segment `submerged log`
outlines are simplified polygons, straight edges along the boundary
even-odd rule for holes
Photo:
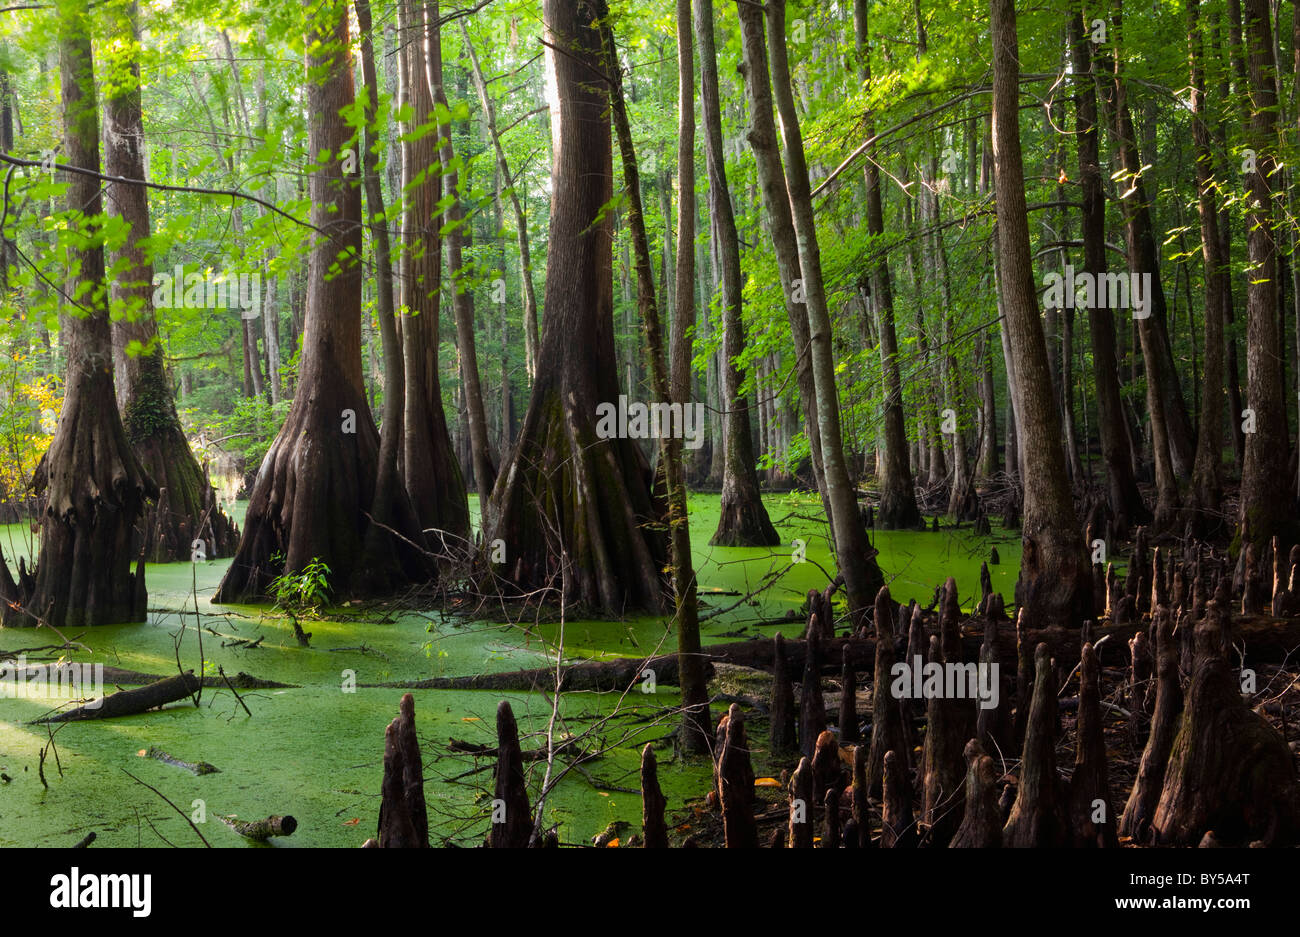
[[[677,686],[677,654],[651,657],[582,662],[561,668],[564,691],[624,691],[635,685],[646,668],[654,669],[657,684]],[[517,671],[369,684],[364,682],[360,687],[423,689],[555,690],[554,666]],[[1245,642],[1249,661],[1280,662],[1300,643],[1300,621],[1261,616],[1234,621],[1234,639]],[[711,662],[724,663],[772,672],[774,668],[774,641],[759,639],[703,646],[700,651],[711,674]],[[876,638],[841,638],[821,649],[823,673],[838,674],[846,652],[856,670],[869,670],[874,666]],[[1096,645],[1102,664],[1127,667],[1129,659],[1125,644],[1142,626],[1130,624],[1095,629]],[[1081,646],[1079,629],[1049,628],[1025,630],[1029,648],[1043,642],[1059,659],[1074,659]],[[999,663],[1005,667],[1016,667],[1016,628],[1002,621],[998,626]],[[807,642],[787,639],[784,644],[788,673],[803,673],[807,654]],[[969,630],[962,637],[963,659],[978,659],[982,632]],[[890,628],[891,664],[894,629]],[[1100,639],[1109,635],[1111,639],[1102,644]]]
[[[292,816],[271,816],[262,820],[247,822],[238,820],[232,816],[218,815],[221,820],[234,831],[247,838],[259,841],[264,841],[271,837],[286,836],[293,834],[297,828],[297,820]]]
[[[192,670],[145,686],[117,692],[71,711],[33,720],[32,724],[55,723],[120,717],[137,714],[184,699],[198,691],[200,682]]]

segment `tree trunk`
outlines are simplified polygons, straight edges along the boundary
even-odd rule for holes
[[[115,374],[126,433],[145,473],[159,486],[161,496],[148,507],[142,522],[144,552],[149,562],[175,562],[192,558],[195,543],[201,540],[205,557],[227,557],[234,554],[239,532],[217,504],[215,493],[193,454],[179,421],[165,366],[153,305],[153,266],[143,247],[152,236],[146,187],[110,182],[106,186],[108,212],[130,228],[121,248],[110,256],[110,266],[119,273],[110,284],[111,302],[124,313],[112,326]],[[134,180],[145,179],[142,112],[138,62],[130,61],[124,79],[106,87],[104,126],[104,172],[110,176]],[[129,44],[137,41],[136,11],[132,8],[115,17],[115,32]]]
[[[1018,40],[1013,0],[990,0],[994,51],[993,132],[999,263],[1004,311],[1016,363],[1017,415],[1025,453],[1022,568],[1017,586],[1017,600],[1035,622],[1078,626],[1091,612],[1091,571],[1075,515],[1062,451],[1059,415],[1051,397],[1051,386],[1032,272],[1018,118],[1019,90]]]
[[[1256,155],[1254,171],[1248,174],[1248,253],[1250,274],[1247,286],[1247,382],[1246,405],[1253,413],[1256,431],[1247,433],[1240,496],[1240,522],[1248,526],[1252,543],[1261,551],[1275,533],[1282,535],[1285,542],[1295,542],[1295,512],[1278,508],[1292,505],[1287,465],[1290,450],[1278,347],[1276,308],[1278,286],[1273,201],[1278,148],[1275,71],[1272,61],[1272,45],[1269,6],[1266,0],[1245,0],[1244,25],[1251,118],[1247,138]]]
[[[438,121],[442,166],[447,192],[445,219],[447,257],[453,292],[453,306],[459,352],[460,374],[465,401],[474,480],[479,496],[483,530],[487,528],[488,499],[495,480],[496,469],[492,462],[479,371],[474,328],[475,316],[472,277],[467,278],[463,249],[467,223],[459,189],[459,175],[453,143],[451,120]],[[428,0],[429,66],[435,106],[450,111],[444,87],[438,0]]]
[[[143,512],[146,498],[159,494],[130,446],[114,400],[112,346],[102,245],[100,181],[90,174],[68,173],[67,210],[85,236],[70,252],[70,268],[76,278],[77,313],[66,316],[64,340],[67,364],[62,409],[53,441],[35,470],[32,487],[45,501],[38,557],[31,576],[20,559],[17,584],[0,556],[0,598],[4,599],[3,622],[5,627],[44,624],[59,628],[144,621],[147,610],[143,557],[132,574],[134,523]],[[99,128],[90,33],[91,16],[85,3],[62,9],[58,20],[64,141],[62,150],[68,166],[99,174]]]
[[[530,381],[535,378],[538,340],[538,323],[536,298],[532,278],[532,264],[527,221],[511,176],[509,166],[497,129],[495,108],[488,93],[487,86],[474,48],[462,17],[460,21],[463,41],[471,64],[471,72],[495,152],[501,177],[501,187],[508,192],[516,223],[516,234],[520,263],[520,272],[524,303],[525,368]],[[501,194],[498,190],[498,202]]]
[[[772,118],[771,98],[775,96],[785,140],[785,188],[793,219],[801,276],[793,300],[806,306],[817,407],[816,429],[819,433],[838,568],[844,577],[849,610],[855,627],[860,626],[885,580],[867,541],[854,487],[850,482],[844,457],[832,344],[832,329],[827,307],[805,158],[786,57],[784,0],[770,0],[768,8],[772,78],[769,84],[762,12],[744,0],[738,0],[738,12],[741,20],[745,79],[752,106],[750,138],[757,156],[761,150],[760,172],[769,213],[773,207],[768,191],[775,189],[775,180],[762,178],[780,164]]]
[[[877,526],[886,529],[916,528],[923,523],[917,504],[908,456],[894,311],[893,292],[887,254],[881,250],[879,261],[869,273],[870,297],[878,330],[885,399],[884,403],[883,454],[879,479],[879,508],[876,515]],[[867,194],[866,217],[868,236],[883,236],[884,230],[879,170],[873,146],[867,154],[863,168]],[[871,80],[868,20],[868,0],[854,0],[855,33],[863,85],[868,87]],[[862,131],[869,138],[875,134],[874,119],[869,119]]]
[[[701,0],[700,20],[703,80],[701,97],[705,130],[705,145],[710,191],[717,194],[713,203],[722,281],[723,344],[721,365],[723,381],[724,425],[724,455],[719,524],[709,544],[713,546],[775,546],[781,542],[762,502],[756,470],[749,405],[741,389],[742,379],[740,359],[746,343],[742,315],[742,282],[738,237],[725,170],[715,52],[713,45],[712,0]]]
[[[1192,98],[1192,128],[1196,154],[1196,174],[1205,286],[1203,394],[1200,411],[1195,463],[1190,495],[1199,535],[1215,535],[1223,525],[1215,519],[1221,514],[1222,417],[1224,408],[1224,348],[1223,311],[1230,301],[1227,269],[1222,254],[1215,195],[1214,164],[1205,104],[1205,84],[1202,37],[1199,22],[1200,0],[1187,0],[1189,63]]]
[[[284,572],[298,572],[316,558],[327,564],[332,597],[383,594],[410,582],[427,579],[430,572],[418,552],[402,541],[381,559],[364,551],[376,487],[379,439],[365,396],[361,354],[361,183],[344,174],[345,153],[355,134],[346,115],[355,103],[349,50],[347,5],[334,0],[309,27],[306,69],[324,77],[307,85],[311,163],[320,167],[310,176],[311,223],[322,231],[310,252],[299,388],[285,423],[265,457],[249,502],[245,531],[235,558],[218,589],[215,602],[235,602],[265,596],[272,578]],[[421,542],[419,530],[413,526],[400,531],[407,541]],[[391,516],[400,517],[400,500]]]
[[[598,405],[614,406],[619,393],[613,333],[612,219],[606,208],[612,198],[612,161],[608,88],[601,37],[594,20],[606,14],[601,0],[580,6],[556,0],[545,0],[547,59],[555,93],[552,103],[553,184],[548,249],[544,326],[536,379],[519,438],[493,489],[492,537],[503,539],[509,555],[499,575],[520,591],[553,590],[565,599],[617,614],[631,607],[659,611],[665,606],[661,575],[668,553],[665,534],[656,526],[665,513],[662,501],[653,494],[650,468],[636,440],[598,435]]]
[[[432,91],[428,79],[428,36],[425,5],[399,0],[405,53],[401,56],[404,102],[411,117],[404,131],[420,138],[403,142],[403,189],[404,195],[402,276],[404,313],[401,324],[405,387],[401,465],[403,478],[422,528],[439,532],[430,538],[430,545],[445,551],[463,549],[468,543],[470,524],[463,474],[452,445],[443,404],[439,371],[441,263],[441,239],[436,218],[441,194],[441,166],[438,157]],[[419,128],[428,128],[422,135],[414,133]]]
[[[1148,522],[1150,517],[1137,486],[1124,420],[1120,391],[1113,311],[1104,303],[1095,303],[1088,311],[1102,455],[1106,468],[1108,506],[1117,531],[1123,531]],[[1106,271],[1105,244],[1105,200],[1101,173],[1097,124],[1097,97],[1091,57],[1091,42],[1078,6],[1068,17],[1075,73],[1078,77],[1075,102],[1082,204],[1082,233],[1085,271],[1098,283]]]

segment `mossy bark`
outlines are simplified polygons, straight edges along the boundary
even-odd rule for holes
[[[433,574],[418,548],[422,536],[404,499],[397,495],[392,514],[402,537],[381,555],[364,550],[374,505],[380,441],[365,396],[361,359],[361,180],[344,175],[341,154],[354,133],[344,114],[354,101],[348,42],[347,7],[338,0],[309,35],[308,71],[325,77],[308,85],[312,161],[321,167],[310,178],[312,222],[321,231],[310,258],[299,386],[285,424],[265,456],[250,499],[244,533],[237,554],[218,589],[215,601],[232,602],[265,596],[272,579],[283,572],[298,572],[315,558],[329,566],[332,597],[380,595],[410,583],[426,581]]]
[[[613,615],[634,608],[662,611],[667,607],[663,570],[668,556],[664,499],[653,491],[653,477],[644,454],[632,438],[603,438],[597,433],[598,405],[615,403],[619,393],[612,327],[612,226],[606,207],[612,198],[612,159],[608,82],[592,78],[605,70],[602,40],[591,9],[576,10],[547,3],[548,39],[562,52],[547,51],[558,85],[552,116],[554,159],[544,325],[536,380],[517,443],[497,478],[489,519],[492,539],[502,540],[507,558],[496,574],[511,589],[545,598],[560,597]]]
[[[103,251],[97,232],[102,205],[99,182],[89,174],[70,173],[67,206],[87,236],[72,249],[79,309],[71,310],[66,328],[67,366],[64,401],[55,437],[34,473],[33,488],[44,501],[38,558],[32,575],[20,560],[17,583],[0,557],[0,596],[4,601],[4,626],[47,624],[57,628],[144,621],[146,606],[143,561],[130,571],[139,553],[134,547],[134,523],[157,490],[130,447],[113,396],[113,370]],[[81,6],[63,12],[59,23],[65,158],[69,165],[99,173],[98,125],[88,10]]]

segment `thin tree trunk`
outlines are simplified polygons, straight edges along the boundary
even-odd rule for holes
[[[484,114],[502,178],[501,186],[508,192],[516,224],[516,238],[519,252],[520,270],[524,302],[525,368],[530,381],[535,378],[538,338],[538,322],[536,296],[532,280],[532,264],[527,221],[511,177],[509,165],[497,129],[495,108],[488,93],[487,85],[474,47],[469,37],[464,17],[460,21],[462,36],[471,66],[471,73]],[[502,199],[498,188],[498,205]]]
[[[1205,287],[1203,396],[1200,411],[1196,456],[1190,495],[1191,505],[1197,512],[1197,528],[1203,536],[1217,533],[1222,524],[1215,519],[1221,515],[1222,418],[1224,407],[1224,345],[1223,312],[1228,302],[1228,272],[1220,252],[1222,244],[1218,227],[1218,215],[1215,199],[1214,164],[1206,110],[1202,36],[1199,19],[1200,0],[1187,0],[1189,62],[1193,139],[1196,151],[1196,175]]]
[[[701,0],[700,19],[701,62],[703,91],[701,95],[710,190],[716,194],[713,204],[722,282],[723,346],[721,363],[723,380],[724,420],[724,458],[719,523],[709,544],[715,546],[776,546],[781,540],[770,520],[760,495],[752,438],[753,428],[747,399],[740,389],[743,381],[740,360],[746,344],[742,314],[742,284],[738,238],[725,171],[715,52],[713,48],[713,20],[711,0]]]
[[[1147,522],[1150,516],[1138,489],[1126,430],[1120,391],[1113,310],[1106,303],[1095,303],[1088,311],[1102,455],[1106,468],[1108,506],[1117,532],[1122,532]],[[1105,199],[1101,172],[1097,123],[1097,98],[1090,37],[1085,30],[1081,5],[1077,3],[1068,18],[1077,86],[1075,101],[1082,209],[1081,231],[1084,245],[1084,269],[1098,283],[1106,272],[1105,219]]]
[[[877,326],[884,388],[883,453],[879,478],[879,509],[876,516],[877,526],[886,529],[916,528],[922,523],[908,457],[901,377],[899,365],[892,283],[887,254],[881,251],[878,262],[869,273],[871,300]],[[884,230],[881,190],[877,160],[874,147],[867,154],[864,164],[864,175],[867,193],[866,218],[868,236],[883,236]],[[868,16],[869,0],[854,0],[855,34],[862,84],[869,87],[871,80]],[[874,135],[874,116],[869,116],[863,132],[870,138]]]
[[[708,752],[711,733],[707,679],[701,654],[695,574],[692,561],[686,489],[682,476],[682,438],[670,435],[660,438],[660,454],[669,493],[669,522],[683,712],[680,737],[682,750],[692,753]],[[688,385],[684,378],[674,390],[670,381],[654,287],[640,191],[639,172],[622,91],[621,74],[611,27],[603,25],[606,67],[613,79],[610,85],[611,111],[619,142],[629,202],[628,218],[636,261],[638,304],[645,332],[646,346],[656,397],[689,407],[685,394]],[[680,130],[693,123],[693,63],[691,53],[691,0],[677,0]],[[685,289],[678,289],[678,301],[693,305],[694,251],[693,238],[679,240],[676,276]],[[679,137],[679,164],[683,179],[690,178],[693,189],[693,141],[685,136]],[[687,358],[685,330],[678,330],[671,357],[683,364]],[[693,205],[684,201],[680,212],[688,228],[693,226]]]
[[[993,132],[999,263],[1005,317],[1016,361],[1019,428],[1025,452],[1022,564],[1016,599],[1032,622],[1077,626],[1091,613],[1091,571],[1073,507],[1064,457],[1059,444],[1061,431],[1058,413],[1051,397],[1051,385],[1032,271],[1019,128],[1019,49],[1013,0],[990,0],[993,49]]]
[[[844,456],[832,344],[832,328],[827,305],[801,132],[792,92],[786,49],[784,0],[769,0],[767,9],[772,75],[770,87],[763,38],[763,21],[760,10],[741,0],[737,8],[741,19],[746,81],[754,107],[756,125],[750,136],[756,152],[761,148],[776,150],[775,134],[768,138],[756,128],[761,107],[770,133],[771,97],[775,97],[785,144],[785,182],[793,217],[803,296],[809,328],[818,413],[817,428],[820,434],[828,498],[832,507],[831,521],[839,571],[844,577],[851,620],[855,628],[861,625],[885,581],[867,538]]]
[[[452,137],[452,127],[450,119],[438,122],[442,167],[447,193],[444,228],[459,353],[460,370],[474,480],[478,494],[483,529],[487,529],[488,499],[495,481],[496,470],[491,457],[476,346],[474,296],[472,285],[468,279],[464,254],[467,226],[460,190],[460,179]],[[449,111],[443,80],[439,0],[427,0],[429,41],[429,69],[435,107]]]

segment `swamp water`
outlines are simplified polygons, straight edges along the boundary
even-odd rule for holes
[[[346,670],[361,684],[542,667],[552,663],[560,625],[468,620],[433,610],[366,614],[344,607],[302,624],[312,635],[310,648],[298,647],[290,620],[268,606],[215,606],[209,601],[229,561],[148,566],[148,623],[98,627],[65,634],[92,649],[65,653],[69,659],[164,675],[175,674],[177,650],[186,669],[200,670],[195,597],[208,675],[246,673],[295,688],[240,691],[251,719],[228,690],[205,687],[198,708],[188,700],[132,717],[49,726],[56,734],[40,781],[38,764],[50,737],[45,725],[27,725],[68,698],[0,699],[0,846],[69,846],[93,830],[99,847],[202,845],[183,818],[126,772],[155,787],[193,818],[207,813],[199,828],[213,846],[250,845],[214,816],[231,813],[246,821],[290,813],[299,821],[294,835],[272,841],[275,848],[358,846],[376,831],[385,726],[396,716],[402,689],[360,687],[344,693]],[[824,588],[833,565],[816,497],[769,494],[764,502],[784,544],[771,550],[708,547],[718,519],[718,495],[698,494],[691,497],[691,527],[703,615],[717,609],[731,609],[702,623],[703,644],[803,632],[801,615],[779,625],[766,624],[800,608],[808,588]],[[447,754],[448,738],[495,746],[495,709],[500,698],[509,699],[518,720],[524,749],[543,746],[551,709],[548,695],[538,692],[415,690],[416,725],[422,744],[431,841],[475,845],[488,827],[494,759]],[[558,823],[563,842],[582,843],[617,819],[640,828],[639,751],[646,742],[664,737],[675,723],[661,711],[678,703],[676,687],[659,686],[655,694],[565,693],[555,734],[580,734],[603,718],[598,735],[615,749],[567,774],[547,800],[545,823]],[[979,565],[996,545],[1002,564],[990,567],[995,587],[1011,602],[1020,553],[1018,534],[995,528],[992,537],[974,537],[969,526],[935,532],[877,532],[872,538],[894,598],[930,603],[935,586],[953,574],[966,611],[978,595]],[[565,661],[671,652],[676,643],[663,618],[646,616],[619,621],[568,621],[562,635]],[[706,760],[684,763],[659,749],[659,771],[671,822],[682,822],[683,801],[704,795],[711,772]],[[0,630],[0,651],[60,643],[43,628]],[[0,527],[0,543],[10,564],[32,549],[26,526]],[[220,772],[197,776],[142,754],[152,745],[186,762],[210,762]],[[741,602],[773,569],[786,571],[752,601]],[[530,796],[535,798],[546,765],[529,762]],[[791,563],[796,538],[804,542],[804,563]],[[252,650],[231,642],[260,638]],[[33,662],[49,651],[27,653]]]

